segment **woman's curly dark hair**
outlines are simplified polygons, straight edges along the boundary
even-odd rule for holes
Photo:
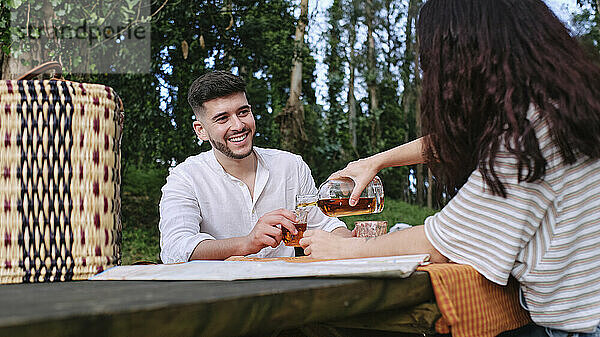
[[[519,159],[519,181],[536,181],[544,176],[546,164],[532,126],[526,116],[529,107],[532,103],[549,122],[553,139],[559,145],[563,159],[572,165],[580,155],[600,158],[600,70],[560,21],[541,0],[429,0],[421,9],[417,25],[420,59],[423,74],[421,105],[423,134],[428,135],[425,139],[425,157],[434,174],[446,191],[453,195],[466,181],[471,172],[478,168],[494,193],[506,197],[505,188],[495,172],[493,164],[501,143]]]

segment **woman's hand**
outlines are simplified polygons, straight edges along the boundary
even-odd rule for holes
[[[355,186],[350,197],[350,205],[353,206],[358,202],[360,194],[368,184],[382,168],[397,166],[403,166],[424,163],[425,158],[423,153],[424,145],[424,138],[422,137],[405,144],[395,147],[391,149],[374,155],[370,157],[349,163],[345,168],[332,174],[328,179],[345,178],[349,178],[354,181]]]
[[[351,162],[343,169],[332,174],[328,179],[350,178],[354,181],[355,185],[350,197],[350,205],[353,206],[357,203],[362,192],[369,183],[375,176],[379,170],[376,164],[372,158],[367,158]]]
[[[307,230],[299,242],[304,249],[304,253],[308,256],[318,259],[338,259],[358,257],[355,253],[355,249],[360,240],[356,238],[344,238],[334,234],[320,230]]]
[[[337,259],[360,258],[383,256],[410,255],[411,254],[429,254],[431,263],[447,263],[448,259],[433,247],[426,236],[424,226],[421,225],[375,237],[345,238],[320,230],[309,230],[304,233],[304,237],[299,242],[304,249],[305,254],[316,259]]]

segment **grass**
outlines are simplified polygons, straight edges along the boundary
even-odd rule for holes
[[[140,261],[160,262],[159,254],[160,250],[159,245],[159,238],[158,225],[145,224],[145,226],[135,226],[124,224],[123,229],[122,254],[122,265],[128,265]],[[423,224],[425,218],[435,213],[435,210],[409,204],[405,202],[396,200],[386,199],[384,209],[381,213],[377,214],[342,217],[339,218],[345,222],[351,230],[354,226],[354,222],[360,220],[386,220],[389,228],[398,222],[402,222],[412,225],[418,225]]]
[[[128,265],[141,261],[160,262],[159,252],[160,253],[158,225],[151,227],[138,227],[124,226],[123,230],[122,251],[122,265]]]

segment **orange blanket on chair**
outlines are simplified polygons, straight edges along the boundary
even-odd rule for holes
[[[507,286],[500,286],[488,280],[480,274],[471,266],[451,263],[433,264],[419,267],[418,270],[425,271],[429,273],[437,304],[443,316],[436,323],[436,331],[443,334],[452,333],[452,337],[493,337],[504,331],[515,329],[531,322],[529,315],[519,304],[518,282],[511,278]]]

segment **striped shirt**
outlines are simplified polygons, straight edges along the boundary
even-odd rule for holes
[[[519,281],[533,321],[540,325],[568,331],[591,332],[600,324],[600,160],[582,157],[573,165],[566,164],[562,158],[558,147],[551,137],[547,123],[532,109],[527,115],[534,127],[542,153],[547,160],[546,175],[540,180],[531,183],[518,181],[518,167],[516,158],[502,146],[496,158],[496,171],[507,192],[507,198],[491,194],[491,189],[486,187],[480,171],[476,169],[455,197],[438,213],[426,219],[425,228],[428,239],[439,252],[454,262],[470,265],[488,279],[504,286],[511,274]]]

